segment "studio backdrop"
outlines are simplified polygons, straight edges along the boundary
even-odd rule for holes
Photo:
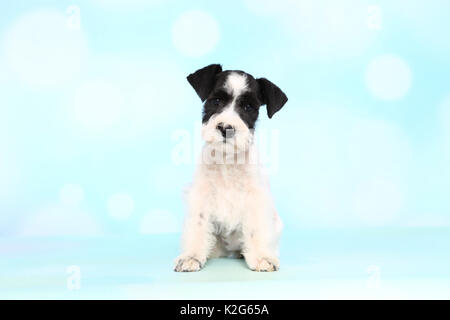
[[[200,134],[202,103],[185,78],[197,69],[213,63],[221,64],[224,69],[244,70],[256,77],[266,77],[281,87],[290,99],[285,107],[270,120],[263,111],[256,125],[261,155],[271,181],[271,190],[288,239],[317,230],[321,234],[356,232],[356,236],[344,243],[351,248],[368,232],[397,232],[414,237],[417,233],[446,234],[450,225],[450,40],[450,3],[446,1],[352,1],[266,1],[84,0],[65,1],[44,0],[40,1],[3,1],[0,5],[0,251],[9,255],[0,279],[5,285],[1,295],[14,292],[19,296],[34,285],[28,275],[36,275],[38,285],[44,288],[66,284],[66,266],[89,264],[89,257],[112,262],[115,254],[104,238],[129,244],[120,254],[135,254],[171,273],[185,212],[182,195],[192,178],[201,144]],[[85,248],[91,240],[102,248],[88,253],[81,262],[67,256],[67,239],[82,239]],[[298,253],[299,263],[308,263],[301,253],[312,251],[305,242],[300,248],[286,240],[280,249]],[[364,280],[369,266],[383,267],[387,260],[368,261],[356,266]],[[170,243],[170,254],[161,261],[150,252],[164,252],[163,243]],[[380,252],[393,245],[387,241],[378,243]],[[128,264],[129,278],[135,270]],[[39,258],[51,251],[49,258]]]

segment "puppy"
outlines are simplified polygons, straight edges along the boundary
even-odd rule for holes
[[[261,169],[255,144],[253,142],[255,125],[262,105],[266,105],[269,119],[283,107],[288,100],[286,96],[275,84],[264,78],[256,78],[242,71],[223,71],[220,65],[214,64],[205,67],[188,76],[187,80],[203,102],[202,137],[205,142],[193,182],[186,194],[186,198],[188,209],[182,239],[182,254],[176,259],[174,270],[178,272],[200,271],[207,259],[217,257],[244,257],[249,269],[256,271],[275,271],[279,269],[278,250],[278,243],[282,228],[282,223],[275,209],[270,193],[268,182]]]

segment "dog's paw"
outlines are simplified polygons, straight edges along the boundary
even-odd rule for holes
[[[256,258],[248,259],[247,257],[246,261],[248,266],[252,271],[263,272],[270,272],[277,271],[279,268],[279,262],[277,258],[261,257],[260,258]]]
[[[279,264],[272,262],[269,260],[265,258],[261,258],[258,262],[254,271],[263,272],[268,272],[277,271],[279,268]]]
[[[180,257],[176,259],[175,264],[174,271],[179,272],[193,272],[198,271],[202,268],[202,264],[200,260],[194,257],[188,256],[180,256]]]

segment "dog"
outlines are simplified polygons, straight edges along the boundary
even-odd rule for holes
[[[282,229],[282,222],[275,209],[270,193],[268,181],[258,160],[258,156],[254,140],[254,130],[261,106],[266,105],[269,119],[286,104],[288,98],[280,88],[265,78],[256,79],[248,73],[238,70],[223,71],[220,64],[211,64],[187,76],[188,81],[203,102],[202,125],[202,138],[205,142],[193,182],[186,192],[187,212],[181,241],[182,253],[176,258],[174,270],[178,272],[189,272],[201,270],[209,258],[224,257],[233,257],[244,258],[249,269],[256,271],[275,271],[279,269],[278,244]]]

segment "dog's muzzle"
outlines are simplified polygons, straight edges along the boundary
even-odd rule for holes
[[[224,140],[229,139],[234,137],[235,133],[235,128],[232,126],[228,124],[224,124],[223,122],[219,122],[221,123],[217,124],[216,128],[221,134],[224,139]]]

